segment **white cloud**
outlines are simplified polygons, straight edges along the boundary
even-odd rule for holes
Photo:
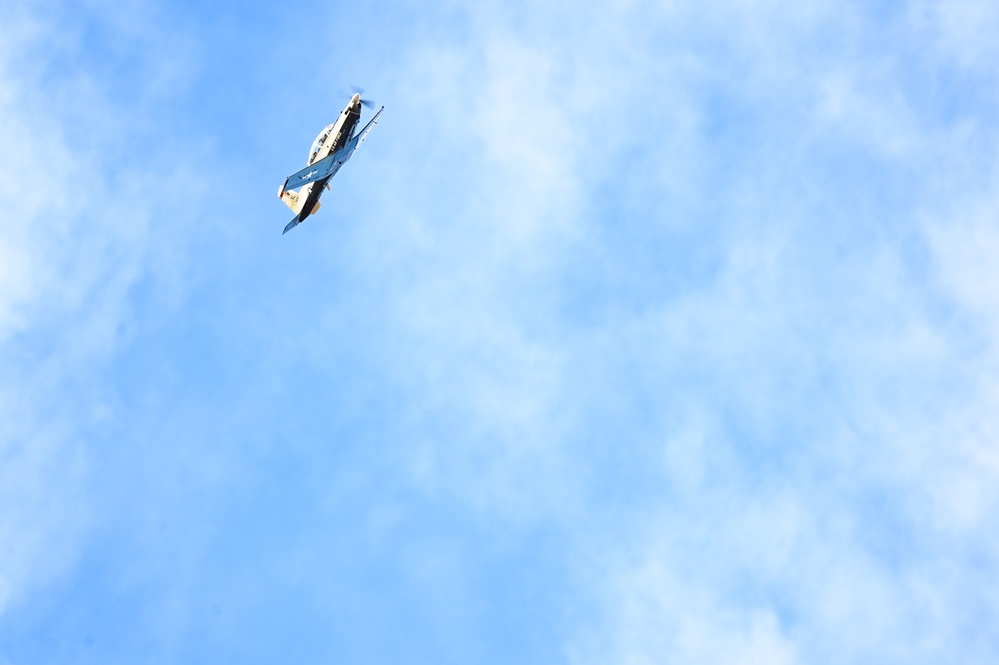
[[[5,25],[4,53],[0,53],[0,85],[5,90],[0,120],[0,141],[5,147],[4,161],[0,162],[0,198],[2,202],[0,234],[0,345],[6,358],[0,386],[0,420],[5,424],[0,435],[0,452],[5,460],[0,473],[0,540],[5,544],[0,553],[0,612],[37,577],[49,575],[53,567],[58,568],[66,543],[60,535],[74,533],[83,516],[76,512],[81,466],[59,423],[46,423],[47,409],[35,403],[51,385],[51,370],[37,358],[37,365],[20,356],[10,338],[31,330],[46,313],[38,302],[46,297],[63,299],[63,290],[75,287],[72,278],[62,281],[57,273],[56,258],[64,255],[65,246],[58,236],[65,233],[66,189],[78,174],[57,130],[24,106],[25,83],[13,73],[12,61],[26,48],[18,37],[36,32],[37,28],[16,14]],[[58,185],[49,196],[45,189]]]
[[[78,47],[75,34],[63,35],[58,26],[62,10],[56,6],[45,22],[31,11],[10,11],[0,29],[0,143],[5,147],[0,167],[0,352],[6,358],[0,369],[0,444],[0,506],[0,612],[63,570],[75,559],[93,516],[89,499],[87,438],[106,429],[115,417],[109,402],[109,387],[102,377],[129,323],[128,293],[147,268],[143,263],[151,241],[149,222],[153,185],[177,178],[172,173],[127,174],[114,167],[130,158],[123,146],[143,120],[123,113],[84,68],[66,67],[53,53]]]
[[[976,588],[970,563],[979,552],[994,569],[997,471],[989,443],[994,421],[994,354],[967,358],[968,336],[938,312],[937,292],[918,260],[925,243],[914,220],[940,196],[968,196],[968,189],[933,190],[939,161],[971,170],[984,166],[954,149],[968,144],[967,127],[947,116],[939,99],[922,98],[906,71],[919,35],[825,3],[814,3],[789,17],[782,6],[736,8],[702,24],[688,6],[669,5],[664,17],[627,5],[565,17],[564,8],[506,23],[485,11],[474,36],[484,61],[420,74],[443,99],[456,98],[480,65],[482,81],[468,121],[448,114],[449,126],[479,154],[480,176],[464,174],[459,200],[488,199],[467,226],[436,235],[429,219],[420,228],[432,261],[412,272],[398,331],[420,339],[418,362],[400,369],[424,380],[430,403],[464,410],[476,425],[458,451],[432,441],[419,456],[420,483],[436,483],[488,510],[533,503],[543,524],[581,534],[568,558],[583,561],[582,583],[604,602],[601,619],[566,639],[575,662],[929,662],[964,651],[964,635],[985,630],[958,611],[967,600],[995,609],[995,598]],[[613,246],[627,220],[591,216],[588,195],[631,148],[654,142],[649,170],[633,173],[644,187],[607,179],[623,191],[659,196],[645,230],[712,225],[714,267],[669,297],[648,296],[644,307],[620,306],[587,327],[558,318],[568,253],[582,250],[605,281],[632,275],[631,259]],[[944,281],[982,313],[995,304],[987,269],[994,234],[988,218],[953,234],[928,233],[947,254]],[[710,134],[710,90],[717,95],[732,145]],[[603,484],[617,465],[637,472],[608,495]],[[498,482],[480,482],[514,449],[518,460]],[[464,458],[449,477],[427,460]],[[581,512],[594,513],[603,533],[578,521]],[[699,200],[701,207],[673,212],[668,205]],[[995,328],[966,323],[993,343]],[[528,481],[532,467],[545,469],[545,483]],[[583,509],[559,507],[558,500],[582,501]],[[661,263],[683,259],[665,248]],[[921,67],[933,69],[935,55],[925,54]],[[634,108],[617,102],[637,95]]]
[[[564,636],[572,662],[913,662],[975,652],[967,636],[994,634],[961,611],[970,604],[995,612],[997,598],[979,585],[970,561],[995,572],[997,501],[995,342],[997,294],[989,271],[998,240],[990,201],[963,220],[912,228],[922,209],[940,210],[932,194],[965,198],[973,187],[933,190],[936,158],[970,171],[994,168],[957,152],[994,129],[955,127],[905,81],[906,57],[887,49],[869,60],[879,22],[831,4],[623,3],[588,9],[561,4],[545,10],[472,9],[470,36],[426,45],[398,71],[400,98],[359,156],[374,174],[367,225],[341,225],[335,237],[373,317],[368,348],[332,351],[331,334],[344,330],[342,302],[316,301],[291,346],[329,374],[350,353],[361,353],[378,392],[394,392],[388,418],[404,441],[387,452],[410,464],[404,482],[515,539],[540,531],[567,534],[566,563],[593,615]],[[87,521],[86,454],[76,443],[78,432],[115,417],[102,400],[99,376],[130,313],[127,292],[166,252],[149,248],[164,238],[149,223],[149,181],[109,176],[98,133],[82,151],[58,109],[47,111],[17,67],[3,67],[0,142],[13,147],[1,170],[5,218],[26,220],[0,228],[0,342],[5,353],[40,331],[58,342],[5,371],[1,392],[2,453],[17,461],[0,474],[0,543],[0,592],[9,602],[66,564],[41,555],[49,548],[69,553]],[[20,174],[49,169],[66,185],[55,200],[20,196]],[[421,582],[467,569],[470,553],[459,547],[444,565],[430,553],[411,565]],[[388,542],[405,512],[395,504],[376,532]],[[96,86],[82,104],[122,119]],[[36,52],[42,37],[8,48],[8,58]],[[920,265],[925,233],[938,275]],[[225,456],[215,452],[213,481],[224,484]],[[175,594],[171,617],[183,617],[185,598]],[[982,43],[967,55],[981,66]],[[181,191],[182,173],[163,189]]]
[[[672,569],[672,565],[652,557],[625,577],[611,582],[620,594],[613,602],[620,602],[611,629],[613,637],[610,646],[584,639],[584,646],[570,650],[571,662],[580,664],[604,662],[639,665],[667,662],[674,663],[728,663],[733,662],[787,664],[797,662],[794,647],[772,612],[767,609],[730,608],[713,595],[713,590],[684,579]]]
[[[971,310],[994,334],[999,332],[996,328],[999,323],[999,285],[994,278],[994,258],[999,252],[999,202],[990,197],[979,201],[970,201],[966,205],[944,212],[949,218],[935,219],[925,225],[937,261],[943,286],[963,305]]]
[[[945,59],[960,66],[994,74],[997,48],[993,35],[999,27],[999,8],[988,0],[960,0],[947,2],[939,0],[923,0],[907,3],[911,24],[925,36],[928,44]]]

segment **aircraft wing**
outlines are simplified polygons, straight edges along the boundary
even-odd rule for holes
[[[377,122],[379,116],[384,109],[384,105],[379,110],[364,127],[351,141],[348,145],[288,177],[281,191],[296,189],[305,185],[325,178],[334,175],[341,165],[349,159],[359,144],[363,141],[367,134]]]
[[[381,113],[384,109],[383,105],[375,114],[358,134],[352,139],[351,143],[350,154],[354,152],[360,144],[365,138],[367,134],[373,127],[376,124]]]
[[[320,180],[332,174],[336,169],[338,160],[343,160],[343,155],[338,151],[304,168],[287,178],[282,191],[295,189],[315,181]]]

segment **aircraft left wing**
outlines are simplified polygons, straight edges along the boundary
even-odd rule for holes
[[[280,192],[296,189],[305,185],[325,178],[334,175],[341,165],[349,159],[370,130],[375,125],[384,107],[383,105],[379,110],[364,127],[346,146],[322,159],[304,168],[287,178]]]
[[[320,180],[332,174],[337,169],[339,161],[344,161],[344,156],[340,150],[329,155],[325,158],[310,165],[304,168],[287,178],[281,191],[295,189],[315,181]]]

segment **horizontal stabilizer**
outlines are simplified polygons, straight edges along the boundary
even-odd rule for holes
[[[282,235],[286,234],[289,231],[294,228],[301,222],[300,215],[296,215],[286,226],[283,231]]]

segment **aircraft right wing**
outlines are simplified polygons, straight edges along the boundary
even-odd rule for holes
[[[352,155],[353,153],[365,138],[368,132],[377,124],[378,118],[384,109],[383,105],[375,114],[358,134],[351,140],[349,154]]]

